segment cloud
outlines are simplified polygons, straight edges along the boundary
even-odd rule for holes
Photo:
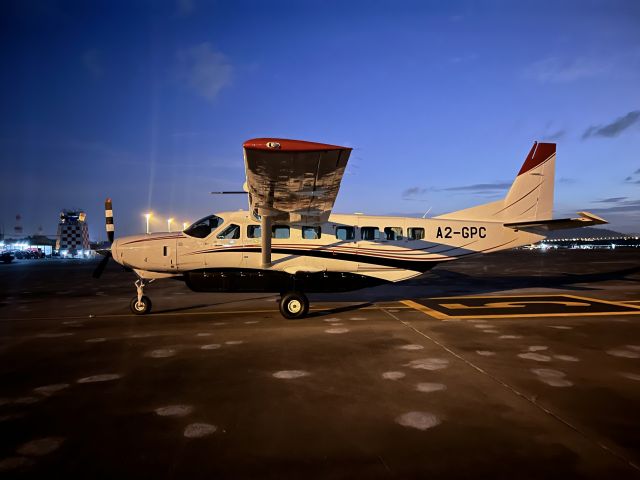
[[[559,183],[566,184],[573,184],[577,183],[577,180],[573,178],[567,177],[560,177],[558,180]]]
[[[615,137],[636,123],[640,120],[640,110],[634,110],[608,124],[603,126],[599,125],[595,126],[590,126],[584,133],[582,137],[584,139],[596,136],[611,138]]]
[[[437,188],[432,187],[428,188],[417,187],[411,187],[403,191],[402,196],[405,199],[411,199],[411,198],[419,195],[423,195],[429,192],[466,192],[476,194],[489,194],[489,195],[504,191],[511,187],[512,183],[508,182],[498,182],[494,183],[476,184],[464,186]]]
[[[619,202],[617,205],[611,207],[601,208],[592,209],[593,213],[599,214],[616,213],[640,214],[640,200],[627,200]]]
[[[213,49],[209,43],[206,42],[182,51],[178,53],[179,60],[182,68],[181,76],[188,86],[200,95],[211,101],[215,99],[219,93],[221,89],[231,84],[234,70],[224,54]]]
[[[631,175],[626,177],[625,180],[626,183],[636,184],[640,184],[640,174],[640,169],[638,169]]]
[[[550,57],[536,61],[524,69],[523,74],[525,78],[534,80],[543,83],[567,83],[586,78],[596,77],[610,70],[610,65],[583,57],[567,60],[563,60],[557,57]]]
[[[444,191],[466,191],[475,193],[479,193],[506,190],[511,187],[512,183],[510,182],[498,182],[494,183],[480,184],[475,184],[466,186],[452,187],[441,189]]]
[[[418,195],[422,195],[428,192],[430,190],[427,188],[415,187],[411,187],[403,191],[402,196],[403,197],[413,197]]]
[[[546,141],[550,141],[553,142],[558,140],[564,137],[566,133],[566,130],[562,129],[555,132],[548,134],[542,136],[542,140]]]
[[[87,71],[95,78],[100,78],[104,73],[104,71],[98,50],[95,49],[91,49],[84,52],[82,56],[82,62]]]
[[[627,199],[627,197],[611,197],[609,198],[604,199],[600,200],[597,200],[596,203],[616,203],[621,202]]]
[[[193,0],[176,0],[176,6],[177,12],[179,16],[186,17],[192,14],[195,9],[195,4]]]

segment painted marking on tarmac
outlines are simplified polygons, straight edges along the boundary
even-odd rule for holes
[[[401,379],[405,377],[406,376],[404,372],[396,371],[390,371],[382,373],[382,378],[386,380],[391,380],[393,381]]]
[[[404,345],[397,347],[399,349],[411,351],[424,349],[425,348],[421,345],[417,344],[407,344],[405,345]]]
[[[50,396],[69,387],[71,385],[64,383],[60,384],[55,384],[38,387],[33,389],[36,393],[46,396]]]
[[[48,437],[46,438],[37,439],[26,443],[17,449],[18,454],[28,456],[41,456],[50,454],[59,448],[65,440],[59,437]]]
[[[122,377],[120,374],[100,374],[82,378],[76,381],[79,383],[83,384],[87,383],[93,383],[111,381],[119,379]]]
[[[434,413],[414,411],[412,412],[408,412],[396,418],[396,422],[401,426],[413,428],[424,431],[439,425],[441,421]]]
[[[540,381],[550,386],[557,387],[569,387],[574,385],[571,381],[565,379],[566,375],[565,373],[557,370],[549,369],[532,369],[531,371],[537,376]]]
[[[618,302],[561,294],[553,295],[483,296],[455,297],[441,297],[416,300],[405,300],[401,302],[436,319],[445,320],[453,318],[471,318],[475,319],[492,318],[521,318],[583,316],[598,316],[640,314],[640,306],[632,305],[628,303]]]
[[[272,377],[279,379],[294,379],[304,377],[310,375],[310,373],[306,371],[300,370],[284,370],[273,373]]]
[[[491,356],[495,356],[495,352],[486,350],[476,350],[476,354],[487,357]]]
[[[623,358],[627,358],[634,359],[640,358],[640,352],[629,349],[621,348],[616,349],[612,349],[607,351],[606,353],[612,356]]]
[[[449,360],[441,358],[426,358],[414,360],[404,365],[405,366],[416,369],[421,369],[433,371],[447,368],[449,365]]]
[[[439,383],[424,382],[416,384],[416,390],[420,392],[426,393],[430,393],[440,391],[446,390],[447,388],[445,384]]]
[[[524,353],[518,354],[518,357],[524,359],[542,362],[547,362],[551,361],[551,357],[550,356],[537,353],[533,352],[526,352],[528,353]]]
[[[184,437],[193,439],[205,437],[211,435],[217,431],[217,427],[214,425],[203,423],[194,423],[187,426],[184,431]]]
[[[350,330],[346,328],[340,327],[336,327],[338,328],[332,328],[325,330],[325,333],[334,334],[341,334],[349,332]]]
[[[155,409],[155,413],[159,416],[168,417],[183,417],[188,415],[192,413],[194,409],[189,405],[171,405],[169,406],[161,407]]]

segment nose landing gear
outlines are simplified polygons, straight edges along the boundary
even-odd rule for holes
[[[139,315],[147,314],[151,311],[152,305],[151,301],[149,297],[143,295],[144,291],[143,290],[147,284],[152,282],[152,280],[147,283],[141,278],[133,282],[137,290],[137,296],[132,298],[130,305],[131,310],[134,314]]]

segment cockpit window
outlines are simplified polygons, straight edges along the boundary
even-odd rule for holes
[[[223,223],[223,219],[215,215],[210,215],[199,220],[195,222],[186,229],[185,228],[184,233],[190,236],[198,238],[203,238],[207,237],[210,233],[216,229]]]
[[[220,233],[217,236],[218,239],[239,239],[240,237],[240,227],[235,224],[231,224]]]

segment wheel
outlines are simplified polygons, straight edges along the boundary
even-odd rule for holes
[[[281,314],[288,319],[292,319],[303,318],[308,313],[309,307],[309,303],[307,298],[302,292],[289,292],[282,295],[279,306]]]
[[[151,311],[152,305],[150,298],[146,296],[141,296],[141,302],[138,302],[137,296],[131,300],[130,306],[131,310],[134,314],[141,315],[147,314]]]

